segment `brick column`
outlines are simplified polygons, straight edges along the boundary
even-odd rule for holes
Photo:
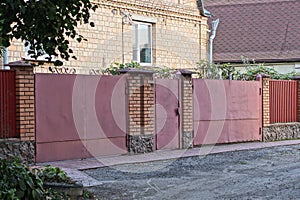
[[[127,145],[129,153],[141,153],[152,152],[154,148],[154,136],[155,128],[154,121],[155,117],[154,108],[154,90],[153,71],[142,70],[136,69],[124,69],[119,72],[124,76],[126,76],[126,88],[127,110]]]
[[[179,70],[180,78],[181,79],[180,83],[181,87],[180,86],[181,92],[180,90],[181,110],[181,114],[182,112],[181,119],[181,130],[180,130],[182,137],[182,143],[181,147],[184,148],[188,148],[193,147],[193,100],[193,96],[192,77],[191,79],[192,72],[187,70]]]
[[[294,76],[292,79],[297,81],[298,83],[297,98],[297,121],[300,122],[300,76]]]
[[[270,77],[269,75],[261,74],[263,75],[258,75],[257,80],[261,81],[262,83],[262,126],[265,127],[269,126],[270,124],[270,89],[269,87]]]
[[[15,71],[16,77],[16,122],[17,134],[19,134],[22,141],[34,141],[35,139],[35,96],[34,92],[35,82],[33,70],[33,66],[23,61],[19,61],[15,62],[10,62],[8,65],[11,69]]]

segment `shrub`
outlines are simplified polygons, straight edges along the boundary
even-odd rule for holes
[[[74,184],[75,182],[75,181],[68,177],[66,173],[59,168],[57,167],[51,167],[50,165],[46,165],[44,169],[40,170],[39,169],[35,169],[37,172],[38,177],[40,177],[43,182],[48,182],[63,183]]]
[[[154,77],[157,78],[173,79],[176,77],[176,70],[172,68],[166,67],[158,67],[160,68],[155,68],[155,70]]]
[[[0,199],[14,200],[17,199],[29,199],[34,200],[43,198],[45,192],[43,188],[43,183],[41,179],[35,174],[30,171],[28,167],[23,164],[17,159],[11,160],[0,159]]]
[[[195,71],[198,77],[198,78],[207,79],[221,79],[221,76],[222,72],[219,65],[217,65],[213,63],[209,63],[209,62],[205,60],[201,60],[203,61],[198,62],[195,68]]]
[[[134,68],[141,68],[140,64],[136,62],[134,62],[122,64],[116,62],[112,64],[109,67],[102,70],[102,74],[107,75],[120,75],[119,70],[119,69]]]
[[[261,63],[256,63],[255,60],[250,61],[248,58],[242,57],[243,64],[241,65],[245,68],[245,72],[241,72],[238,70],[236,70],[234,66],[230,65],[230,63],[226,64],[210,64],[210,63],[206,61],[202,61],[198,63],[196,68],[195,69],[196,73],[197,73],[199,78],[210,79],[222,79],[227,80],[225,79],[236,80],[243,80],[247,81],[256,80],[256,76],[259,74],[265,74],[270,75],[270,79],[288,80],[292,77],[296,75],[300,75],[295,72],[288,73],[286,74],[282,74],[275,70],[274,68],[265,66]]]
[[[44,189],[43,182],[50,182],[72,184],[76,182],[69,178],[64,171],[57,167],[46,166],[44,169],[34,169],[30,170],[29,167],[21,163],[19,159],[15,158],[9,160],[5,159],[0,159],[0,199],[11,200],[26,199],[35,200],[42,199],[46,199],[47,196],[54,200],[57,199],[68,199],[66,195],[63,193],[58,192],[52,189]]]

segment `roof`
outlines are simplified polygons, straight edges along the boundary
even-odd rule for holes
[[[279,62],[286,61],[300,61],[300,0],[221,0],[217,1],[211,0],[206,0],[205,3],[206,8],[214,15],[214,19],[220,18],[220,22],[214,42],[214,62],[240,62],[242,56],[262,62],[275,61]]]

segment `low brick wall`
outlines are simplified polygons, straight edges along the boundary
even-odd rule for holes
[[[22,162],[27,164],[34,163],[35,159],[35,148],[34,141],[21,141],[18,139],[10,139],[12,140],[2,139],[4,140],[0,140],[0,158],[6,158],[19,157]]]
[[[272,124],[267,127],[264,127],[263,130],[263,141],[267,142],[274,141],[284,140],[293,139],[300,139],[300,123],[298,122],[294,123],[288,123],[276,124]]]

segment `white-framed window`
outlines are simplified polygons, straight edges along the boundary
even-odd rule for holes
[[[151,60],[153,59],[152,54],[152,24],[143,22],[134,21],[133,24],[133,60],[139,63],[143,66],[151,66],[153,61]]]

